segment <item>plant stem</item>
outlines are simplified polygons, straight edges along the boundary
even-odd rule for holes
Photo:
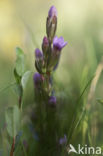
[[[13,137],[13,141],[10,152],[10,156],[14,156],[14,152],[15,144],[15,137]]]

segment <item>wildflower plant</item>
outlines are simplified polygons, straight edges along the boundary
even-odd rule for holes
[[[59,63],[60,58],[62,49],[67,45],[67,42],[64,41],[63,37],[57,38],[59,37],[55,36],[57,27],[57,11],[55,7],[53,6],[49,9],[46,25],[46,29],[47,37],[46,35],[43,39],[42,46],[42,50],[36,49],[35,52],[35,66],[37,70],[33,77],[35,90],[36,107],[37,111],[37,116],[39,116],[37,129],[36,130],[38,134],[40,146],[38,148],[43,147],[43,150],[47,145],[47,150],[45,151],[49,154],[46,155],[50,155],[50,153],[55,154],[57,154],[53,151],[58,151],[57,148],[57,147],[59,143],[59,130],[58,132],[59,126],[59,122],[58,118],[56,114],[57,110],[57,100],[54,94],[53,85],[53,80],[52,75],[54,71],[57,67]],[[43,155],[43,151],[41,150],[42,151],[42,155]],[[50,150],[51,148],[51,152]]]
[[[35,72],[30,70],[26,70],[27,65],[25,59],[25,54],[21,48],[17,47],[16,50],[16,59],[14,67],[14,82],[10,84],[4,88],[0,90],[0,93],[7,89],[11,87],[14,92],[14,97],[10,98],[11,102],[11,106],[5,110],[5,117],[0,114],[2,118],[0,122],[0,156],[63,156],[74,155],[73,151],[78,154],[83,154],[82,148],[79,152],[77,153],[77,145],[86,149],[86,154],[87,156],[88,145],[96,147],[99,140],[100,145],[102,150],[102,133],[99,133],[102,123],[102,114],[103,100],[99,97],[96,101],[95,97],[99,94],[94,94],[100,90],[98,88],[96,92],[97,85],[98,81],[102,74],[103,68],[103,61],[102,58],[96,69],[96,72],[94,76],[94,66],[91,73],[91,65],[96,66],[99,59],[96,60],[95,51],[95,47],[93,48],[91,40],[89,35],[89,41],[87,41],[87,33],[86,36],[86,48],[89,53],[90,61],[85,66],[81,68],[79,63],[78,65],[81,69],[77,70],[76,63],[73,59],[73,67],[69,66],[69,71],[67,66],[64,68],[67,69],[69,74],[69,80],[68,82],[64,80],[64,73],[63,76],[63,80],[61,83],[56,78],[54,82],[54,73],[58,67],[61,57],[62,49],[68,44],[65,42],[63,37],[57,37],[56,34],[58,19],[57,11],[54,5],[49,10],[46,22],[46,33],[42,39],[41,48],[37,47],[33,53],[35,57],[33,68],[34,68]],[[9,104],[9,99],[6,93],[6,100],[4,99],[5,103]],[[65,87],[66,84],[69,87]],[[82,49],[79,47],[80,51]],[[1,108],[3,106],[1,103]],[[1,109],[2,114],[3,109]],[[28,81],[29,87],[27,84]],[[79,56],[79,52],[77,55]]]
[[[34,150],[33,154],[41,156],[48,155],[46,156],[55,155],[60,155],[61,149],[60,151],[60,147],[66,143],[67,141],[66,135],[64,135],[64,138],[61,138],[60,133],[60,120],[58,114],[58,108],[57,110],[58,101],[55,95],[53,87],[53,72],[57,69],[60,59],[62,50],[67,44],[68,43],[64,41],[63,37],[59,37],[59,38],[54,34],[56,34],[57,24],[57,12],[56,7],[52,6],[49,11],[46,23],[46,35],[43,39],[41,46],[41,50],[37,48],[34,53],[35,53],[35,67],[37,71],[33,76],[34,89],[35,101],[35,108],[33,111],[33,115],[35,115],[35,117],[31,116],[31,123],[29,126],[30,132],[34,134],[33,135],[34,139],[35,139]],[[28,154],[28,147],[29,149],[29,153],[31,156],[32,150],[31,152],[32,148],[30,149],[31,146],[27,143],[25,139],[22,142],[23,150],[19,149],[18,147],[18,143],[19,145],[22,135],[23,131],[21,131],[22,125],[21,120],[22,114],[21,116],[22,111],[23,95],[27,81],[29,77],[32,72],[30,71],[25,71],[25,56],[21,48],[16,48],[16,57],[17,55],[16,64],[14,69],[15,85],[15,90],[18,96],[18,107],[16,106],[7,109],[5,116],[7,125],[7,129],[8,133],[11,138],[12,142],[9,150],[10,152],[10,156],[14,156],[14,154],[18,151],[22,151],[21,156],[22,154],[27,152]]]

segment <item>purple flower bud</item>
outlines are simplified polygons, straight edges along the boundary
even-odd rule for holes
[[[35,52],[35,58],[36,58],[35,62],[35,66],[37,70],[39,73],[43,73],[44,63],[44,57],[42,52],[38,49],[36,49]]]
[[[53,6],[52,6],[49,11],[48,14],[47,22],[46,25],[46,29],[47,35],[50,41],[52,42],[53,39],[55,35],[57,27],[57,11],[55,7]]]
[[[58,65],[60,58],[62,48],[66,46],[67,42],[64,42],[64,41],[63,37],[58,38],[57,35],[55,38],[54,36],[53,43],[53,47],[51,55],[51,58],[48,64],[48,71],[50,71],[55,70]]]
[[[53,43],[53,48],[58,51],[61,51],[63,47],[65,47],[67,44],[67,42],[64,42],[64,38],[62,37],[58,38],[57,35],[55,38],[54,36]]]
[[[43,39],[43,43],[46,47],[49,43],[48,38],[46,37],[44,37]]]
[[[36,88],[40,87],[42,80],[43,82],[42,75],[38,73],[35,73],[33,77],[34,83]]]
[[[55,96],[51,96],[49,99],[49,105],[51,105],[53,107],[57,106],[56,105],[56,97]]]
[[[55,7],[56,6],[52,6],[49,11],[48,14],[49,17],[52,17],[56,16],[57,18],[57,11]]]
[[[47,37],[45,37],[43,38],[42,49],[44,53],[46,53],[49,47],[49,41]]]
[[[61,145],[65,145],[67,142],[67,138],[65,134],[63,138],[60,138],[59,143]]]
[[[35,50],[35,54],[36,60],[39,60],[43,58],[43,54],[38,48]]]

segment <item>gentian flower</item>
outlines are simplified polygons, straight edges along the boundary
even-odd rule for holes
[[[43,58],[43,54],[38,48],[35,50],[35,54],[36,60],[41,60]]]
[[[57,35],[55,38],[54,36],[53,43],[53,49],[58,50],[56,51],[61,51],[63,47],[65,47],[67,44],[67,42],[64,42],[64,38],[62,37],[58,38]]]
[[[52,17],[56,16],[57,18],[57,11],[55,7],[56,6],[52,6],[49,11],[48,13],[48,17],[52,18]]]
[[[59,143],[61,145],[65,145],[67,142],[67,138],[65,134],[63,138],[60,138]]]
[[[55,7],[53,6],[52,6],[49,11],[48,14],[46,26],[46,29],[47,35],[50,41],[52,42],[53,38],[54,38],[57,26],[57,11]]]
[[[36,68],[38,71],[38,72],[42,73],[44,68],[44,57],[42,52],[37,48],[35,51],[35,56],[36,60],[35,58],[35,64]]]
[[[35,99],[37,103],[37,108],[36,106],[37,112],[37,119],[35,122],[36,124],[35,128],[35,132],[39,135],[35,135],[36,139],[39,136],[40,143],[42,144],[42,139],[45,143],[48,142],[48,145],[51,146],[51,144],[54,148],[57,143],[57,138],[59,135],[57,126],[55,127],[56,123],[57,125],[58,117],[54,115],[56,115],[57,105],[57,100],[55,96],[54,95],[54,91],[52,87],[53,85],[52,76],[52,72],[57,68],[60,58],[62,49],[66,46],[67,42],[64,41],[63,37],[57,38],[59,37],[55,37],[55,35],[57,27],[57,11],[55,7],[53,6],[52,6],[49,11],[46,23],[46,33],[47,37],[44,37],[42,43],[42,51],[41,51],[38,49],[35,50],[35,66],[38,72],[39,73],[35,73],[33,77],[35,89],[35,93],[36,93]],[[67,138],[65,134],[64,137],[60,138],[59,137],[58,144],[61,145],[65,145],[67,142]],[[54,138],[52,139],[51,133],[52,134],[54,135]],[[45,137],[46,132],[48,137]],[[33,122],[35,119],[34,117]],[[51,143],[50,141],[51,139]]]
[[[48,70],[53,71],[51,70],[55,70],[58,66],[60,58],[62,48],[66,46],[67,44],[67,42],[65,42],[63,37],[58,38],[57,35],[55,38],[54,36],[53,43],[53,48],[51,54],[50,60],[48,64]]]
[[[43,38],[42,47],[43,52],[45,55],[49,47],[49,41],[47,37],[45,37]]]
[[[38,88],[40,87],[43,81],[42,75],[38,73],[35,73],[33,77],[35,87]]]
[[[57,101],[55,96],[51,96],[49,99],[49,105],[53,107],[57,106],[56,105],[56,101]]]

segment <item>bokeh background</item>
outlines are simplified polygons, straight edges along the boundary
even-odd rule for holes
[[[13,70],[15,65],[16,54],[15,53],[15,48],[18,46],[24,50],[26,57],[27,64],[27,68],[35,72],[34,61],[34,50],[36,47],[41,48],[42,39],[46,33],[45,29],[47,13],[51,5],[55,5],[58,11],[58,23],[57,36],[63,36],[68,43],[67,47],[63,49],[60,63],[58,68],[54,75],[55,75],[54,81],[56,86],[57,96],[61,95],[60,96],[66,99],[66,106],[62,108],[64,113],[63,117],[68,121],[67,125],[67,129],[73,116],[72,110],[76,107],[76,101],[80,95],[83,89],[87,83],[97,70],[98,81],[94,80],[91,87],[87,90],[85,95],[82,100],[82,105],[86,103],[90,105],[89,107],[91,116],[89,121],[90,125],[88,126],[88,121],[87,119],[88,115],[86,116],[85,123],[82,123],[83,127],[81,128],[86,137],[85,131],[91,127],[90,132],[91,139],[93,144],[100,145],[100,147],[103,143],[102,141],[103,135],[102,136],[103,124],[103,107],[102,102],[99,104],[97,99],[103,99],[103,78],[102,67],[103,45],[103,0],[51,0],[53,1],[48,0],[0,0],[0,123],[0,127],[2,127],[4,123],[4,117],[5,109],[9,106],[13,105],[18,102],[17,96],[13,91],[13,86],[10,85],[14,82]],[[30,109],[29,106],[33,101],[33,89],[32,76],[29,81],[31,81],[26,90],[23,107],[26,111]],[[92,98],[90,98],[90,103],[88,102],[89,94],[92,94]],[[78,136],[80,140],[81,138],[80,131],[78,129]],[[67,116],[65,118],[65,110],[68,110],[68,112],[66,111]]]

